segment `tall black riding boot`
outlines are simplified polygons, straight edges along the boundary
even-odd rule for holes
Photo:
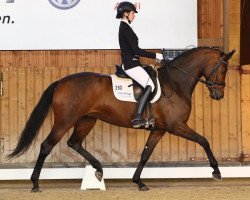
[[[132,123],[132,127],[137,128],[144,127],[146,124],[146,120],[142,118],[142,114],[144,110],[146,105],[148,102],[148,98],[151,93],[151,89],[152,87],[148,85],[144,90],[141,97],[139,102],[138,105],[135,117],[134,118],[131,123]]]

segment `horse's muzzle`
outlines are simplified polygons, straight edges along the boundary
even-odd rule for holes
[[[224,98],[224,92],[216,89],[213,89],[210,93],[210,97],[215,100],[220,100]]]

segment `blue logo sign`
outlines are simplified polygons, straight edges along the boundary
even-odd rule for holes
[[[77,5],[80,1],[81,0],[49,0],[50,4],[59,9],[69,9]]]

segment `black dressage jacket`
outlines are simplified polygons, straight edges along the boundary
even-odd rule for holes
[[[139,48],[138,43],[138,38],[136,34],[135,34],[133,30],[126,22],[122,21],[121,21],[119,29],[119,41],[121,52],[122,62],[124,65],[124,69],[127,70],[137,66],[141,66],[141,64],[139,60],[139,56],[155,59],[156,57],[156,53],[149,52],[145,50]]]

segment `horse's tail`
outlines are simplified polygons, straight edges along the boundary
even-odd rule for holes
[[[44,91],[38,103],[32,112],[29,119],[26,124],[25,127],[22,132],[17,145],[13,152],[7,156],[8,159],[15,158],[13,157],[18,157],[27,151],[28,149],[31,145],[33,141],[36,137],[39,131],[39,130],[43,123],[48,113],[51,104],[54,91],[54,89],[56,86],[58,81],[57,81],[53,83]]]

